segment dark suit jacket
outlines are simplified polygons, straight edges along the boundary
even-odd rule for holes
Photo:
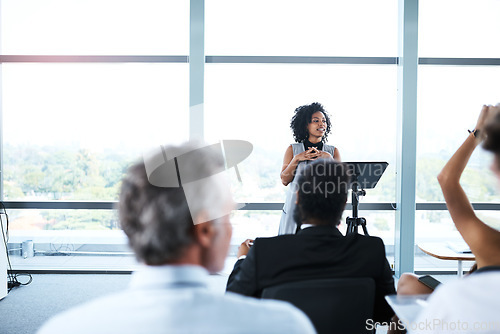
[[[374,279],[376,286],[375,298],[374,321],[388,321],[394,313],[383,297],[389,294],[395,294],[395,290],[393,276],[385,254],[385,248],[382,240],[377,237],[366,236],[355,233],[343,236],[338,229],[330,226],[313,226],[300,231],[294,235],[285,235],[269,238],[256,238],[246,258],[237,261],[227,283],[227,290],[244,295],[259,297],[264,288],[286,282],[323,278],[341,278],[370,277]]]

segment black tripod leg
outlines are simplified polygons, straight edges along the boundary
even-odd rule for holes
[[[352,220],[347,220],[346,225],[347,223],[346,235],[354,232],[355,226]]]
[[[366,224],[363,224],[362,226],[364,234],[364,235],[369,236],[368,232],[367,231]]]

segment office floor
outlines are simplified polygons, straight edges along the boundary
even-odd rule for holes
[[[100,296],[124,289],[129,281],[131,275],[46,275],[32,275],[33,281],[28,285],[14,288],[4,299],[0,300],[0,312],[2,319],[0,323],[0,334],[34,334],[45,321],[52,316],[71,307]],[[25,281],[25,277],[20,277],[20,281]]]
[[[56,314],[71,307],[101,296],[125,289],[129,283],[130,275],[126,274],[34,274],[32,282],[28,285],[14,288],[5,299],[0,300],[0,334],[34,334],[47,319]],[[224,293],[227,279],[227,275],[212,275],[209,279],[209,288],[217,293]],[[455,275],[434,276],[442,282],[446,282],[457,279]],[[381,327],[377,329],[377,334],[386,333],[387,328]]]

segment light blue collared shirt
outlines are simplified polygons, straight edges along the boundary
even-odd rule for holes
[[[50,320],[39,330],[38,334],[47,334],[68,333],[77,334],[118,333],[122,334],[133,333],[145,333],[149,334],[162,333],[272,333],[316,333],[309,319],[300,310],[285,302],[244,297],[233,293],[220,294],[209,291],[207,282],[209,273],[203,268],[198,266],[170,266],[144,266],[132,275],[130,286],[128,290],[92,301],[60,314]]]

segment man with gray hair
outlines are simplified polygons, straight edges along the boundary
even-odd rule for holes
[[[118,207],[120,223],[138,260],[142,263],[141,268],[133,273],[129,290],[93,301],[58,315],[43,326],[38,334],[71,333],[250,333],[315,333],[314,328],[308,318],[300,311],[291,305],[283,302],[259,300],[234,294],[214,293],[208,287],[209,273],[222,271],[230,243],[232,231],[229,215],[234,206],[228,183],[223,180],[224,161],[222,155],[207,146],[202,147],[186,144],[176,147],[165,147],[130,168],[122,183]],[[157,186],[165,182],[175,186]],[[161,180],[166,177],[175,180]]]

